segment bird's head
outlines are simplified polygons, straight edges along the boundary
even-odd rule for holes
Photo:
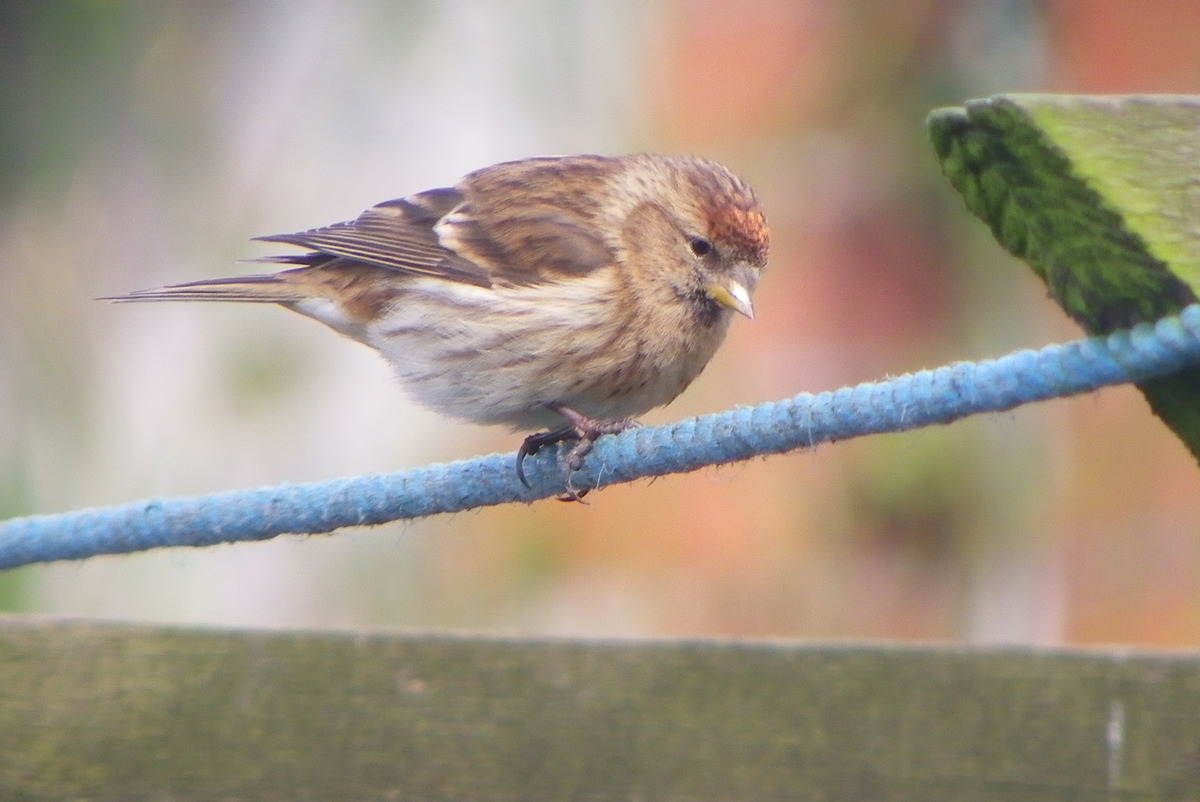
[[[702,320],[724,320],[731,311],[753,318],[752,296],[768,259],[769,231],[759,200],[746,183],[719,164],[696,158],[661,156],[634,156],[621,176],[621,195],[628,207],[622,228],[624,244],[634,272],[658,284],[660,293],[691,302]]]

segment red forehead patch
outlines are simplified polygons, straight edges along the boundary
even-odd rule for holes
[[[766,265],[769,246],[769,231],[764,214],[752,195],[739,193],[735,196],[725,195],[715,198],[706,210],[708,228],[713,239],[729,248],[738,256],[758,266]]]

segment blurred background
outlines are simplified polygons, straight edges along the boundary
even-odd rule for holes
[[[736,0],[448,2],[68,2],[0,3],[0,280],[0,517],[406,468],[516,448],[520,436],[444,420],[409,403],[379,357],[313,322],[274,308],[210,305],[112,306],[94,297],[247,270],[236,261],[272,252],[249,238],[348,220],[373,203],[454,182],[462,173],[500,160],[547,153],[659,151],[701,154],[726,163],[757,187],[773,226],[773,252],[751,322],[737,320],[725,348],[687,394],[645,420],[660,422],[1079,337],[1027,268],[1002,252],[941,177],[922,123],[929,109],[1003,91],[1200,92],[1200,4],[1106,0]],[[1200,644],[1200,470],[1131,387],[908,434],[869,438],[595,493],[587,506],[546,501],[317,537],[36,566],[0,574],[0,611],[228,626],[428,629],[558,635],[855,638],[1048,644],[1118,642],[1159,646]]]

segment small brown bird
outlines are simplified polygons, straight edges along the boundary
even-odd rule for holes
[[[506,424],[517,430],[550,429],[527,437],[518,453],[517,472],[523,483],[522,459],[548,444],[577,440],[562,461],[570,498],[580,498],[568,482],[597,437],[638,425],[631,418],[673,400],[696,378],[722,341],[734,312],[752,317],[751,297],[768,257],[768,227],[752,189],[723,166],[701,159],[659,155],[601,156],[539,157],[499,164],[470,173],[453,188],[436,189],[379,204],[348,223],[259,239],[303,247],[308,252],[256,260],[296,266],[281,272],[192,282],[108,298],[120,301],[222,301],[276,303],[317,320],[383,354],[415,401],[451,416],[480,424]]]

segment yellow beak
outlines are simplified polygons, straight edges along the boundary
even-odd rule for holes
[[[712,284],[707,287],[707,294],[721,306],[744,315],[749,319],[753,319],[753,307],[749,293],[741,283],[732,280],[725,284]]]

